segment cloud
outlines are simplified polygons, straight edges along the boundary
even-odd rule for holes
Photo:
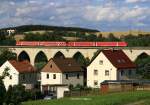
[[[108,30],[115,29],[117,30],[122,29],[127,29],[129,28],[131,24],[135,27],[141,27],[145,26],[143,29],[147,28],[148,29],[150,28],[149,21],[150,16],[150,12],[149,10],[150,8],[148,3],[143,4],[143,3],[149,1],[147,0],[91,0],[73,0],[75,1],[69,0],[2,0],[0,4],[0,27],[6,27],[12,25],[33,24],[43,24],[50,25],[71,26],[92,28]]]
[[[116,10],[116,8],[110,6],[110,7],[96,6],[97,7],[93,6],[87,6],[85,10],[85,13],[84,18],[90,21],[112,21],[116,20],[119,16],[119,11]]]
[[[126,0],[126,3],[135,3],[142,2],[146,2],[150,0]]]

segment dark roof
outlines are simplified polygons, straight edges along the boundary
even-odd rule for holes
[[[19,61],[21,62],[14,60],[9,60],[9,61],[16,70],[20,73],[34,72],[36,72],[35,68],[31,65],[29,61]]]
[[[136,66],[129,58],[122,50],[115,50],[111,49],[113,50],[102,50],[103,53],[113,65],[114,66],[119,69],[133,68],[137,67]]]
[[[130,83],[134,84],[132,83],[141,84],[150,84],[150,80],[106,80],[101,83],[102,84],[132,84]]]
[[[82,66],[78,63],[77,63],[75,59],[71,58],[52,58],[52,59],[61,71],[62,72],[72,72],[83,71]]]

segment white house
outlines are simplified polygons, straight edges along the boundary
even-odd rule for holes
[[[69,85],[71,84],[75,86],[78,84],[83,85],[84,81],[84,72],[82,66],[76,62],[73,58],[59,58],[61,59],[55,58],[51,58],[53,59],[50,59],[48,63],[45,65],[41,71],[41,90],[43,91],[47,91],[51,90],[49,89],[52,85],[54,88],[55,84],[56,86],[61,85]]]
[[[33,88],[33,87],[36,83],[37,79],[36,75],[36,71],[32,65],[27,61],[24,61],[18,62],[14,60],[9,60],[11,61],[6,61],[0,68],[0,75],[2,75],[3,71],[7,68],[9,68],[9,72],[8,70],[9,76],[5,77],[4,81],[3,79],[5,87],[7,90],[10,85],[12,86],[20,84],[22,84],[27,88],[25,89],[29,89]]]
[[[89,65],[87,68],[87,86],[94,88],[100,88],[100,83],[104,81],[105,80],[127,80],[131,79],[135,76],[136,72],[136,66],[128,57],[122,50],[114,50],[109,49],[105,50],[102,50]]]

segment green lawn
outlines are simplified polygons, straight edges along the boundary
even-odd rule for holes
[[[49,100],[47,101],[43,100],[35,101],[31,101],[23,103],[23,105],[123,105],[134,102],[142,100],[145,100],[144,103],[145,101],[144,105],[150,105],[150,91],[137,91],[135,92],[129,92],[115,93],[103,95],[95,96],[80,97],[74,98],[67,98],[56,100]]]
[[[147,101],[146,99],[142,105],[150,105],[150,99],[147,99]]]

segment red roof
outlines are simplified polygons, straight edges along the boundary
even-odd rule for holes
[[[16,70],[20,73],[25,73],[29,72],[27,73],[32,72],[36,72],[35,68],[31,65],[29,61],[23,61],[19,62],[15,60],[11,60],[9,61]]]
[[[119,69],[120,69],[135,68],[136,66],[129,58],[122,50],[104,50],[102,51],[103,53],[114,66]]]

